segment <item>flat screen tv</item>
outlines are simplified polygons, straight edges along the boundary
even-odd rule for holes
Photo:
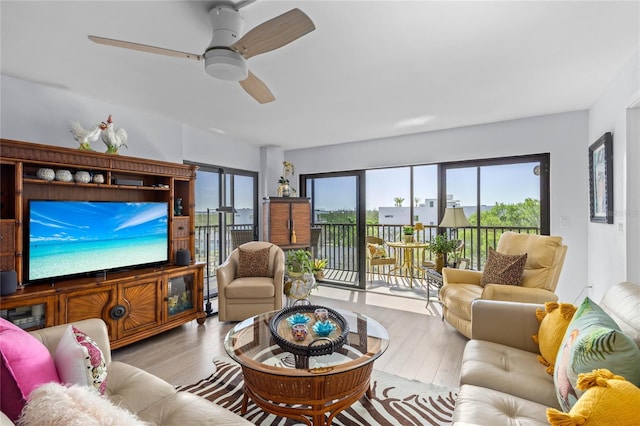
[[[169,242],[168,233],[168,202],[74,201],[42,200],[30,200],[28,207],[28,239],[25,273],[28,281],[51,279],[167,262]]]

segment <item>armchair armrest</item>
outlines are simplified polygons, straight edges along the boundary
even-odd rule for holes
[[[216,270],[216,274],[218,289],[219,293],[221,293],[223,288],[234,280],[237,268],[235,260],[230,256],[225,262],[218,266]]]
[[[533,341],[532,336],[538,333],[539,325],[535,312],[537,308],[544,309],[544,305],[501,301],[495,301],[478,299],[472,303],[471,339],[483,340],[505,345],[535,353],[539,353],[539,348]]]
[[[485,299],[506,301],[526,303],[531,303],[542,304],[549,301],[557,301],[558,297],[555,293],[541,288],[532,288],[510,285],[486,284],[482,293],[481,299]]]
[[[449,268],[443,268],[442,271],[443,280],[443,284],[473,284],[480,285],[482,275],[481,271],[468,270]]]
[[[65,330],[71,325],[75,326],[79,330],[90,336],[98,345],[104,356],[107,366],[111,361],[111,352],[109,336],[105,322],[101,319],[96,318],[92,318],[40,329],[31,331],[30,334],[35,337],[44,344],[52,355],[54,355],[59,342]]]

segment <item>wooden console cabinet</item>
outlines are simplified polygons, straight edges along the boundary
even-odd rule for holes
[[[107,324],[112,347],[117,348],[196,319],[202,324],[205,318],[203,298],[203,270],[205,265],[192,263],[195,250],[195,182],[196,166],[150,160],[2,139],[0,143],[0,269],[16,269],[20,287],[17,292],[0,298],[0,315],[26,329],[34,329],[89,318],[102,318]],[[53,282],[24,283],[23,253],[28,240],[24,234],[27,208],[30,199],[110,201],[155,201],[167,202],[169,206],[169,263],[164,265],[57,280]],[[49,181],[36,178],[39,168],[64,169],[74,173],[81,170],[103,175],[104,183],[88,183]],[[191,264],[186,266],[174,265],[177,249],[189,249],[192,255]],[[180,198],[182,209],[174,208]]]
[[[310,248],[311,242],[311,207],[309,198],[271,197],[263,202],[263,240],[271,242],[286,250]],[[291,238],[294,231],[296,235],[296,242],[292,243]]]

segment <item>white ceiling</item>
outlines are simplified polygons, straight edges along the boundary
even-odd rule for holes
[[[250,69],[269,86],[277,101],[260,106],[235,83],[214,79],[205,73],[203,63],[94,44],[86,38],[90,34],[201,54],[212,38],[207,13],[214,1],[1,1],[1,70],[2,74],[68,90],[81,95],[166,116],[193,127],[223,133],[236,140],[291,149],[365,140],[588,108],[639,47],[639,1],[462,2],[454,1],[257,1],[239,9],[245,19],[245,31],[292,8],[299,7],[313,20],[317,29],[283,48],[249,59]]]

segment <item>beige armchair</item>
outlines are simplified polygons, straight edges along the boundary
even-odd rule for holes
[[[239,321],[265,312],[282,309],[283,303],[283,284],[285,268],[284,252],[278,246],[268,242],[258,241],[252,241],[243,244],[231,252],[228,258],[216,271],[218,288],[218,317],[219,321]],[[265,251],[269,252],[266,256]]]
[[[443,285],[439,293],[443,306],[443,319],[467,337],[471,338],[471,303],[477,299],[484,299],[531,303],[541,303],[558,300],[555,291],[568,247],[562,244],[562,238],[558,236],[547,236],[506,232],[500,238],[496,248],[498,252],[511,255],[527,254],[522,281],[519,286],[512,285],[490,284],[481,285],[483,272],[479,271],[443,268]]]

